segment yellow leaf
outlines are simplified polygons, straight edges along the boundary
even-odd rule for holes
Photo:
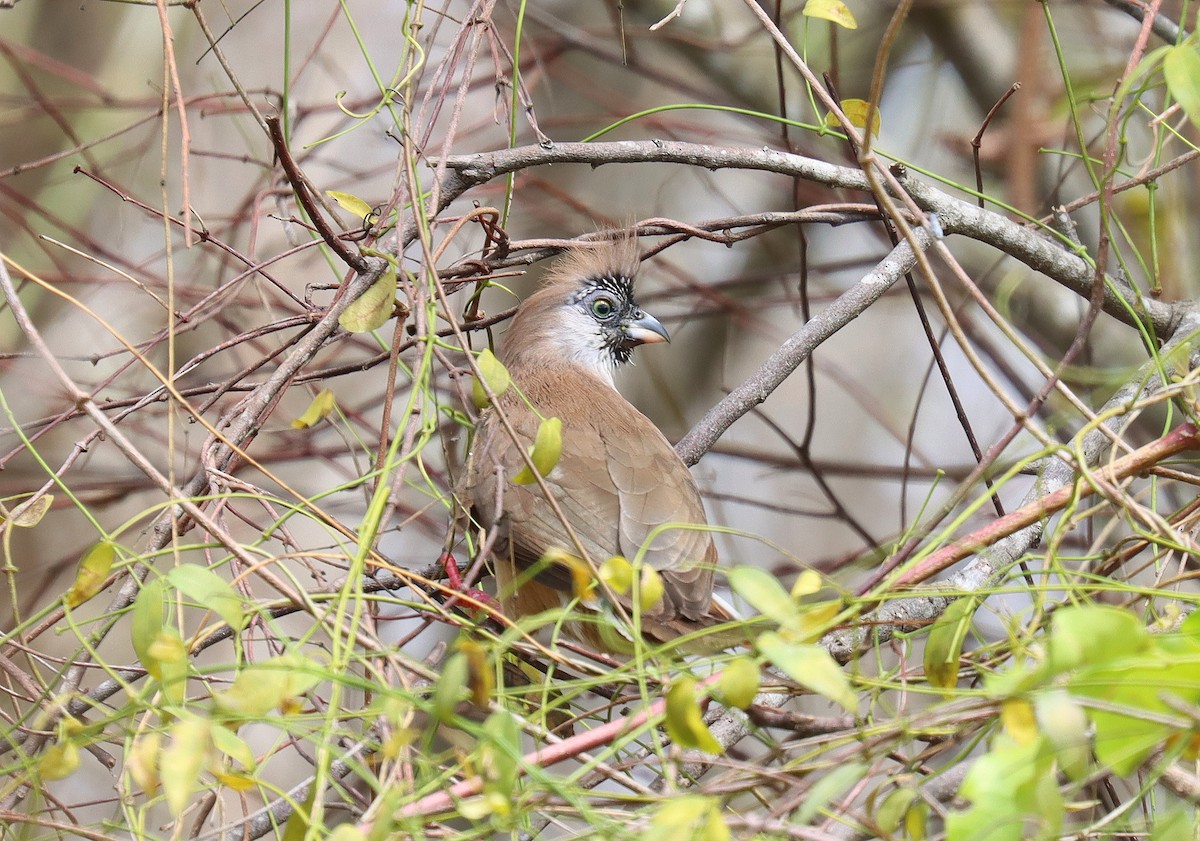
[[[210,725],[208,721],[196,718],[183,718],[174,725],[171,732],[171,744],[162,751],[160,765],[160,778],[167,804],[172,815],[178,817],[191,802],[200,785],[200,775],[205,763],[210,745]]]
[[[151,795],[157,790],[159,783],[158,767],[161,744],[161,734],[157,731],[148,731],[134,739],[131,749],[127,757],[126,766],[135,784],[147,795]]]
[[[484,349],[477,358],[476,363],[480,376],[497,398],[507,391],[511,383],[510,376],[506,368],[489,349]],[[473,383],[473,402],[478,409],[483,409],[488,405],[489,401],[487,394],[477,378]]]
[[[221,785],[234,791],[241,792],[248,791],[257,787],[261,782],[254,777],[238,772],[232,772],[220,770],[214,770],[213,773],[215,778]]]
[[[351,333],[369,332],[381,326],[391,318],[394,312],[395,298],[398,286],[395,266],[390,266],[360,297],[347,307],[338,318],[339,325]]]
[[[589,600],[595,583],[591,570],[584,560],[560,548],[553,547],[544,553],[539,562],[546,564],[553,564],[566,568],[571,575],[573,596],[582,601]]]
[[[38,762],[38,773],[43,780],[58,780],[66,778],[75,772],[80,764],[80,753],[78,744],[73,740],[68,738],[58,742],[43,752]]]
[[[820,575],[816,572],[812,570],[805,570],[800,575],[795,582],[791,590],[790,594],[792,598],[798,600],[803,597],[817,593],[821,589],[822,583]]]
[[[616,595],[624,595],[630,592],[633,584],[633,566],[625,557],[617,555],[609,558],[600,565],[598,572],[600,578]]]
[[[666,799],[640,837],[645,841],[729,841],[731,833],[724,821],[720,801],[713,797],[677,793]]]
[[[111,541],[102,540],[88,549],[81,558],[75,579],[65,596],[66,605],[73,608],[89,600],[98,593],[107,577],[116,558],[115,546]]]
[[[978,606],[978,600],[970,597],[963,597],[951,603],[932,627],[925,647],[924,662],[927,677],[931,685],[943,690],[944,697],[950,697],[957,684],[963,643],[969,630],[974,613]]]
[[[352,194],[332,190],[325,193],[334,200],[341,208],[349,213],[361,222],[374,215],[374,209],[362,199]]]
[[[444,661],[441,673],[432,695],[432,708],[437,720],[448,724],[453,718],[457,705],[466,693],[469,673],[469,665],[466,655],[461,652],[455,652]]]
[[[31,528],[37,525],[49,510],[54,500],[54,496],[47,493],[30,501],[17,509],[16,515],[11,519],[14,526],[25,528]]]
[[[861,129],[865,129],[867,124],[867,114],[871,115],[870,135],[878,135],[881,126],[880,115],[878,108],[872,109],[867,101],[859,99],[847,99],[840,102],[840,106],[851,124]],[[831,113],[826,115],[824,123],[831,128],[840,128],[840,123],[835,115]]]
[[[1009,698],[1002,702],[1000,712],[1000,719],[1006,733],[1016,742],[1023,745],[1031,743],[1037,739],[1039,730],[1033,707],[1028,701],[1020,698]]]
[[[540,423],[530,457],[539,475],[546,477],[557,464],[562,452],[562,421],[555,416],[544,420]],[[520,485],[533,484],[536,480],[527,464],[511,481],[515,484]]]
[[[146,662],[147,670],[160,681],[162,690],[169,703],[181,704],[185,696],[188,666],[187,647],[176,628],[164,625],[146,648]]]
[[[322,389],[313,399],[303,414],[291,422],[292,428],[301,429],[312,427],[319,421],[328,416],[335,406],[336,402],[333,392],[329,389]]]
[[[669,736],[675,744],[683,748],[692,748],[719,755],[725,751],[712,735],[705,723],[696,694],[696,681],[691,678],[681,678],[673,681],[667,693],[665,726]]]
[[[745,656],[739,656],[728,663],[720,674],[715,687],[718,696],[725,705],[742,709],[748,708],[758,694],[760,685],[760,669],[753,659]]]
[[[240,670],[228,690],[214,694],[213,699],[219,709],[227,713],[252,718],[264,716],[274,710],[294,712],[301,708],[301,700],[306,693],[323,680],[323,667],[315,661],[294,653],[286,653],[280,656],[249,665]]]
[[[486,709],[493,696],[495,685],[495,677],[485,649],[478,642],[460,637],[456,647],[466,656],[468,668],[467,675],[467,685],[470,691],[472,704],[482,709]]]
[[[662,600],[665,590],[661,577],[656,569],[647,564],[643,564],[641,568],[639,587],[639,606],[642,611],[650,610]]]
[[[858,23],[850,10],[842,0],[808,0],[802,11],[802,15],[828,20],[847,29],[857,29]]]

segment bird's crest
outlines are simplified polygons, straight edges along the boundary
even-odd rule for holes
[[[635,278],[640,262],[640,254],[635,231],[631,228],[610,239],[580,243],[568,249],[547,273],[545,286],[558,286],[564,284],[578,284],[581,280],[614,277]]]

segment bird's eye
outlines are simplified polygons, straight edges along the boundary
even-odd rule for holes
[[[594,316],[600,319],[606,319],[612,316],[615,308],[612,301],[604,296],[595,300],[592,304],[592,312]]]

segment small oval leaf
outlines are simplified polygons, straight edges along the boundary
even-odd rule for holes
[[[715,687],[716,694],[725,705],[746,710],[753,702],[759,691],[761,678],[759,666],[753,659],[745,656],[739,656],[729,662],[722,671]]]
[[[799,616],[798,606],[776,577],[761,568],[743,565],[729,569],[727,576],[728,582],[732,590],[758,612],[780,624],[787,625],[796,622]]]
[[[680,678],[673,681],[667,693],[665,726],[668,734],[674,743],[683,748],[691,748],[718,755],[724,752],[723,748],[712,735],[705,723],[696,694],[696,681],[691,678]]]
[[[115,545],[110,540],[101,540],[88,549],[81,558],[75,579],[65,596],[65,601],[68,606],[74,608],[94,597],[101,589],[110,572],[116,557]]]
[[[329,415],[336,405],[336,400],[331,389],[322,389],[313,399],[303,414],[291,422],[291,426],[296,429],[310,428]]]
[[[1194,42],[1187,42],[1170,47],[1167,52],[1163,64],[1164,77],[1169,91],[1193,124],[1200,127],[1200,55]]]
[[[930,632],[924,654],[924,664],[928,680],[931,685],[942,690],[945,697],[950,697],[950,691],[957,686],[961,652],[974,613],[978,606],[978,600],[968,597],[961,597],[950,604],[933,626]]]
[[[300,655],[289,653],[247,666],[238,673],[230,688],[213,696],[218,709],[230,714],[252,718],[264,716],[274,710],[287,714],[300,708],[300,700],[304,694],[322,681],[324,668],[316,662]]]
[[[374,209],[362,199],[352,194],[343,192],[330,190],[325,193],[336,202],[341,208],[349,213],[361,222],[374,215]]]
[[[865,130],[867,126],[868,113],[870,117],[870,135],[878,135],[881,127],[881,120],[879,108],[871,109],[870,104],[864,100],[851,98],[840,101],[840,107],[852,125]],[[829,128],[840,129],[841,123],[833,113],[827,113],[825,123]]]
[[[72,738],[65,738],[44,751],[39,759],[37,767],[39,776],[44,780],[58,780],[66,778],[75,772],[80,764],[80,750],[78,745]]]
[[[338,318],[339,325],[349,332],[354,333],[368,332],[380,327],[393,316],[396,294],[398,286],[396,269],[389,265],[381,277],[377,280],[356,300],[347,307]]]
[[[803,16],[825,19],[850,30],[857,29],[858,25],[854,16],[843,0],[808,0],[802,11]]]
[[[665,588],[661,577],[657,570],[648,564],[642,564],[641,568],[638,593],[639,599],[639,607],[643,612],[653,609],[662,599],[665,593]]]
[[[47,493],[23,503],[16,511],[11,520],[14,526],[25,528],[32,528],[40,522],[52,506],[55,495]]]
[[[448,657],[444,662],[441,675],[434,690],[432,701],[434,715],[441,722],[448,723],[453,719],[457,705],[467,694],[469,670],[469,665],[466,655],[460,652],[456,652]]]
[[[144,583],[133,605],[130,627],[132,645],[139,661],[151,676],[157,680],[161,680],[161,671],[158,659],[150,656],[151,647],[164,627],[165,621],[164,596],[167,586],[166,580],[160,578],[154,578]]]
[[[556,467],[562,452],[562,422],[557,416],[542,420],[539,426],[531,453],[530,458],[539,475],[545,477]],[[527,464],[511,481],[518,485],[533,484],[536,480]]]
[[[617,555],[609,558],[599,565],[598,572],[599,578],[617,595],[625,595],[631,591],[633,583],[633,566],[625,557]]]
[[[476,359],[476,364],[480,377],[495,396],[499,397],[508,390],[511,384],[511,379],[507,369],[491,350],[485,348]],[[477,409],[484,409],[490,402],[487,394],[477,377],[473,382],[473,401]]]
[[[754,641],[756,646],[778,669],[801,685],[839,704],[852,713],[857,712],[858,702],[845,672],[825,649],[813,644],[791,642],[774,632],[765,632]]]
[[[457,644],[457,649],[466,656],[468,666],[467,681],[472,703],[477,707],[486,710],[495,690],[495,675],[486,650],[483,646],[473,640],[460,638]]]
[[[194,793],[199,790],[201,772],[204,767],[211,742],[210,737],[211,726],[207,720],[189,717],[181,719],[172,727],[170,744],[162,751],[160,766],[160,780],[170,813],[178,818],[191,802]]]
[[[241,631],[247,620],[243,599],[232,587],[229,583],[207,567],[196,564],[184,564],[170,570],[166,577],[168,581],[202,607],[210,609],[218,615],[235,631]]]

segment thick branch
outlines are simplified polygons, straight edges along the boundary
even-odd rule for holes
[[[727,147],[671,141],[650,140],[603,143],[558,143],[548,147],[532,146],[444,158],[441,162],[452,172],[443,184],[442,206],[474,186],[525,168],[553,164],[578,163],[596,166],[613,163],[675,163],[713,170],[728,169],[752,170],[798,178],[834,188],[870,192],[868,180],[860,170],[776,150]],[[902,184],[923,211],[938,214],[943,231],[975,239],[997,248],[1087,299],[1095,271],[1088,263],[1051,240],[992,211],[979,209],[909,175]],[[1105,296],[1104,311],[1120,321],[1136,327],[1143,313],[1161,337],[1171,334],[1177,315],[1175,309],[1164,302],[1140,299],[1135,291],[1114,280],[1114,289]]]

